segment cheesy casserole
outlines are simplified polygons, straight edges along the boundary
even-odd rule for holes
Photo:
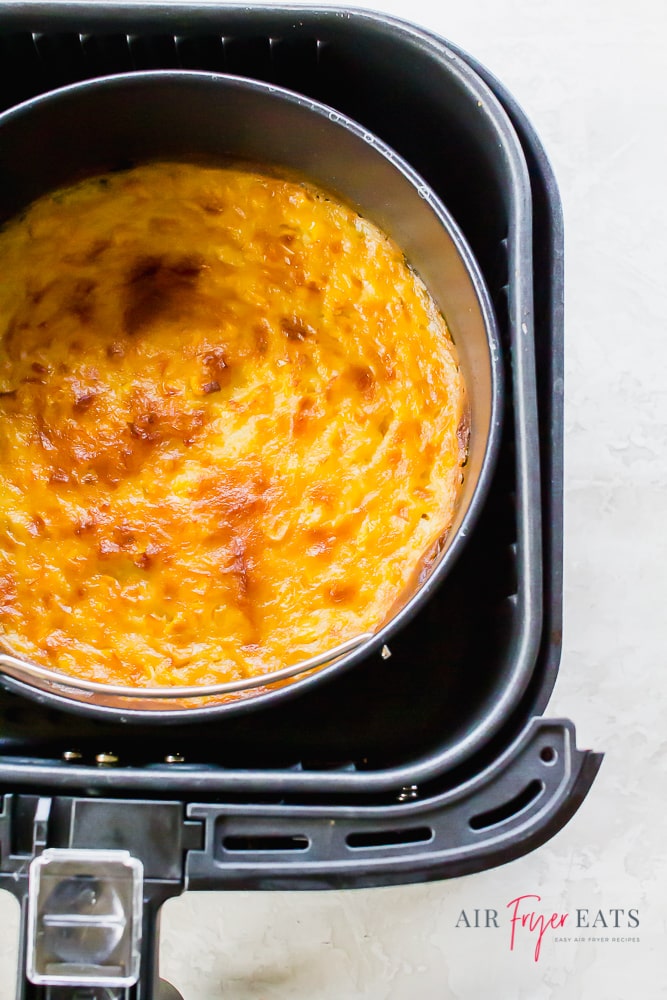
[[[445,322],[397,246],[356,212],[308,184],[244,169],[161,162],[94,178],[40,199],[0,234],[0,641],[7,650],[44,666],[97,681],[141,686],[206,684],[273,672],[383,625],[451,526],[465,459],[466,393]]]

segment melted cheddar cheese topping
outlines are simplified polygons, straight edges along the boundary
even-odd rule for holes
[[[394,243],[351,209],[305,183],[238,169],[161,162],[99,177],[43,197],[0,232],[0,641],[5,648],[38,664],[98,681],[143,686],[213,683],[272,672],[382,625],[451,524],[465,457],[465,393],[455,354],[442,316]]]

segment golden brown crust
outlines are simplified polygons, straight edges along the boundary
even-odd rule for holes
[[[247,171],[159,163],[89,181],[40,200],[0,235],[0,501],[0,634],[5,645],[36,662],[92,679],[145,686],[216,682],[275,670],[380,626],[451,524],[468,434],[463,382],[444,322],[395,245],[352,211],[309,186]]]

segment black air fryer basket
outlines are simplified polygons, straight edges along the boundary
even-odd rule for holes
[[[563,280],[561,208],[556,185],[538,139],[515,101],[484,68],[446,41],[402,22],[362,11],[238,5],[55,3],[0,3],[0,109],[75,81],[134,70],[182,67],[263,79],[318,99],[374,131],[420,172],[448,206],[477,258],[494,303],[502,338],[507,396],[500,456],[487,502],[458,562],[436,594],[386,649],[323,684],[306,685],[289,700],[194,725],[85,717],[25,698],[20,683],[3,679],[0,695],[0,884],[23,902],[19,998],[106,996],[144,1000],[158,995],[156,916],[162,901],[187,889],[339,888],[384,885],[457,876],[505,863],[544,843],[564,825],[588,792],[602,757],[577,749],[571,721],[543,719],[560,660],[562,584]]]

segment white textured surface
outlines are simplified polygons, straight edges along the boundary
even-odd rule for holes
[[[414,1000],[657,1000],[667,996],[667,818],[667,764],[665,655],[667,431],[667,161],[667,76],[664,51],[667,10],[661,0],[494,0],[439,5],[436,0],[386,0],[373,6],[432,28],[463,47],[494,71],[523,105],[545,143],[560,184],[566,218],[566,543],[565,630],[561,671],[548,713],[574,719],[580,745],[606,751],[606,760],[589,797],[565,829],[538,851],[501,869],[448,882],[355,892],[189,894],[166,905],[163,922],[163,973],[191,1000],[313,1000]],[[541,912],[638,908],[640,927],[624,932],[639,942],[561,942],[548,930],[537,964],[525,933],[510,953],[505,904],[524,892],[542,896]],[[0,893],[0,1000],[11,999],[16,921],[12,900]],[[496,908],[506,922],[500,930],[455,928],[461,909]]]

